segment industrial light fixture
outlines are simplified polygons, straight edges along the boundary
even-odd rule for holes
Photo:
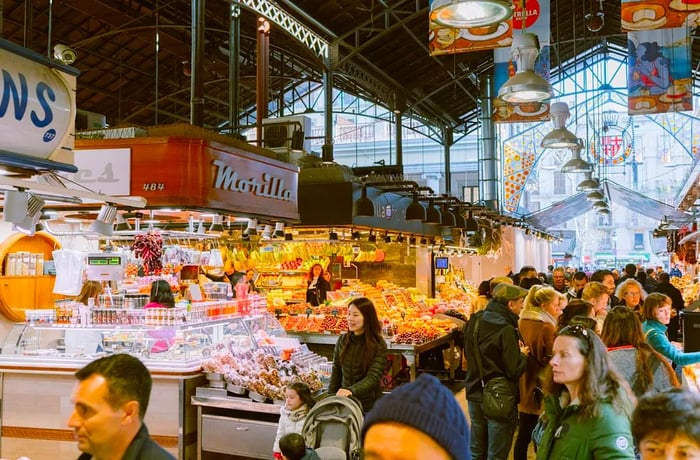
[[[390,235],[389,237],[388,231],[386,234],[385,232],[384,241],[386,243],[391,243],[391,240],[392,242]]]
[[[113,225],[116,219],[118,212],[117,208],[109,204],[105,204],[101,206],[96,219],[90,226],[90,230],[96,232],[105,236],[110,237],[113,235]]]
[[[593,203],[593,207],[599,209],[603,208],[607,208],[608,206],[607,202],[603,201],[604,200],[600,200]]]
[[[605,196],[598,190],[594,190],[596,191],[589,192],[586,196],[587,200],[593,202],[599,201],[605,199]]]
[[[440,211],[435,207],[433,198],[429,198],[426,213],[426,218],[424,222],[430,224],[441,224],[442,218]]]
[[[360,239],[360,232],[356,230],[353,229],[351,232],[351,239],[356,241]]]
[[[293,241],[293,234],[290,232],[288,232],[284,234],[284,240],[287,241]]]
[[[447,228],[456,226],[456,220],[455,216],[449,209],[446,204],[443,203],[440,211],[441,215],[441,219],[440,226]]]
[[[431,21],[444,27],[457,28],[464,28],[484,26],[500,23],[511,17],[513,13],[513,4],[511,0],[433,0],[431,5],[430,16]]]
[[[522,34],[514,35],[511,50],[511,56],[516,65],[516,73],[505,82],[499,90],[498,97],[504,101],[510,103],[542,102],[551,98],[554,93],[549,82],[535,72],[534,67],[540,49],[539,40],[536,34],[524,32]]]
[[[466,220],[465,228],[467,236],[473,236],[479,229],[479,225],[477,220],[473,217],[473,213],[472,210],[469,210],[468,216]]]
[[[373,230],[370,229],[370,232],[368,238],[368,242],[375,243],[376,241],[376,236],[373,231]]]
[[[262,236],[261,234],[261,239],[266,240],[270,240],[272,237],[273,232],[273,228],[270,224],[266,224],[263,229]]]
[[[579,140],[575,135],[566,129],[566,121],[570,115],[568,104],[564,102],[556,102],[551,104],[550,109],[550,117],[555,128],[543,138],[541,143],[541,147],[546,148],[575,148],[579,146]]]
[[[257,219],[251,218],[248,222],[247,227],[243,233],[247,236],[253,235],[257,235]]]
[[[400,232],[399,234],[396,238],[396,242],[402,244],[400,243],[404,243],[405,239],[405,238]]]
[[[455,208],[453,212],[453,213],[455,217],[455,228],[462,230],[466,229],[466,221],[460,209],[459,208]]]
[[[353,216],[362,217],[374,217],[374,204],[371,199],[367,198],[367,186],[364,184],[362,184],[361,193],[361,197],[356,200],[353,204]]]
[[[214,232],[222,232],[224,231],[223,224],[223,216],[219,215],[220,214],[215,214],[212,218],[212,223],[209,229],[209,231]]]
[[[584,180],[576,186],[576,191],[590,191],[599,190],[601,186],[600,181],[596,178],[592,178],[592,171],[588,171],[584,173]]]
[[[428,243],[427,238],[424,237],[420,239],[420,245],[427,245]]]
[[[130,224],[129,224],[127,219],[121,214],[118,213],[116,217],[115,224],[115,231],[128,231],[132,229]]]
[[[605,207],[607,208],[600,208],[595,212],[600,215],[610,215],[611,213],[609,209],[609,208]]]
[[[583,139],[579,138],[578,143],[576,147],[571,148],[572,152],[572,158],[563,165],[561,171],[563,173],[581,173],[589,171],[593,169],[591,164],[581,158],[581,153],[584,148],[584,143]]]
[[[406,209],[405,218],[406,221],[426,221],[426,210],[420,202],[419,204],[417,192],[413,192],[413,200]]]
[[[338,234],[334,229],[331,229],[330,233],[329,231],[329,240],[332,241],[337,241],[338,239]]]
[[[275,230],[273,234],[273,238],[280,238],[284,237],[285,234],[284,229],[285,231],[285,226],[284,222],[276,222],[275,226]]]
[[[7,190],[4,195],[3,216],[4,221],[13,223],[16,230],[26,233],[31,234],[35,233],[35,226],[41,216],[41,211],[44,204],[44,200],[36,195],[23,191]]]

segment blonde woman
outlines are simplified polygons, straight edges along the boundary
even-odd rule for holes
[[[615,294],[616,297],[620,299],[620,305],[623,305],[640,314],[641,314],[643,303],[647,295],[642,286],[636,279],[629,278],[618,285]]]
[[[526,460],[528,448],[531,439],[531,435],[542,409],[541,405],[543,396],[539,376],[546,367],[552,354],[552,349],[557,327],[557,319],[561,314],[566,297],[550,286],[535,285],[530,290],[525,300],[524,308],[520,314],[519,327],[523,342],[528,346],[530,351],[525,371],[521,376],[519,382],[520,393],[518,434],[514,446],[514,460]]]
[[[604,284],[595,281],[591,281],[583,288],[582,292],[581,299],[590,303],[593,305],[594,317],[598,325],[597,331],[601,331],[608,311],[608,306],[609,298],[608,289]]]

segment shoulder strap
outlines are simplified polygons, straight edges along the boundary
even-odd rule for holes
[[[473,335],[472,340],[477,367],[479,378],[483,388],[484,384],[484,378],[483,373],[481,356],[480,351],[478,345],[478,332],[480,323],[481,315],[479,315],[472,318],[477,322],[475,322]]]

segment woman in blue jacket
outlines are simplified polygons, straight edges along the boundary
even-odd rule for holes
[[[642,312],[645,319],[642,325],[643,331],[647,341],[651,347],[680,367],[696,363],[700,363],[700,352],[685,353],[679,349],[681,348],[670,341],[666,335],[667,325],[670,321],[672,300],[667,296],[660,293],[652,293],[645,299]]]
[[[563,328],[554,341],[550,366],[544,380],[546,398],[544,402],[546,427],[537,451],[537,460],[608,460],[617,459],[634,460],[635,456],[630,424],[630,418],[635,400],[628,385],[610,364],[604,344],[594,331],[577,324]]]

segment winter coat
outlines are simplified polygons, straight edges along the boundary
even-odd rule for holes
[[[600,402],[600,416],[592,419],[581,419],[578,412],[579,406],[575,404],[562,408],[559,399],[553,396],[547,396],[544,402],[545,411],[548,422],[536,455],[536,460],[594,460],[635,459],[634,447],[629,418],[625,415],[616,411],[610,403],[605,401]]]
[[[667,367],[660,361],[659,355],[651,354],[645,358],[650,362],[653,373],[653,380],[649,389],[641,388],[637,382],[638,377],[637,368],[637,349],[630,345],[629,346],[615,347],[608,349],[608,357],[618,371],[623,375],[637,397],[648,391],[652,391],[659,392],[674,386],[668,373]]]
[[[353,396],[359,400],[365,413],[371,409],[376,401],[382,394],[380,384],[386,365],[387,346],[385,341],[381,340],[377,346],[377,350],[367,369],[363,369],[362,362],[365,350],[365,335],[355,335],[351,331],[340,336],[335,346],[333,357],[333,366],[329,385],[328,394],[335,395],[340,388],[351,390]],[[340,355],[344,345],[349,341],[348,347],[341,362]]]
[[[541,308],[533,308],[527,310],[523,310],[519,321],[520,331],[523,341],[530,349],[525,370],[519,380],[520,398],[519,411],[528,414],[540,414],[542,397],[540,376],[547,366],[552,355],[553,343],[556,332],[556,322],[554,318]]]
[[[273,447],[273,452],[280,452],[279,445],[280,440],[285,434],[294,433],[302,434],[302,429],[308,412],[308,408],[305,404],[295,410],[289,410],[283,405],[280,410],[280,416],[276,435]]]
[[[121,460],[140,460],[144,459],[153,460],[175,460],[175,457],[170,454],[151,439],[145,424],[142,424],[140,429],[135,437],[130,444]],[[89,460],[93,458],[92,454],[84,453],[78,457],[78,460]]]
[[[306,454],[300,459],[303,460],[321,460],[321,459],[317,453],[312,449],[311,448],[307,448],[306,450]]]
[[[330,284],[323,277],[319,277],[316,281],[315,287],[310,288],[312,281],[308,281],[307,285],[306,302],[313,306],[318,306],[325,302],[327,298],[327,292],[330,291]]]
[[[644,333],[647,341],[651,347],[674,363],[679,366],[684,366],[697,363],[700,363],[700,352],[693,352],[685,353],[681,351],[674,345],[670,342],[666,334],[667,327],[656,320],[648,319],[643,322],[642,327]]]
[[[481,316],[478,334],[478,351],[473,348],[473,336],[475,324],[475,314],[470,319],[465,338],[466,353],[468,370],[465,383],[467,399],[473,401],[483,402],[483,389],[481,381],[486,382],[494,377],[503,376],[515,383],[524,371],[527,364],[527,357],[521,353],[519,348],[518,317],[504,305],[492,299]],[[480,379],[476,358],[476,352],[481,353],[483,375]]]

